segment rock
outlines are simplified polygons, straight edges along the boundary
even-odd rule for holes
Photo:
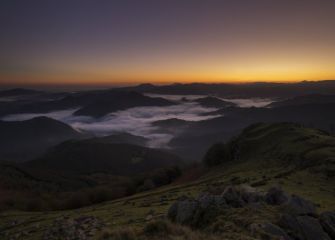
[[[214,195],[207,193],[203,193],[205,194],[200,194],[197,199],[197,200],[199,203],[201,208],[205,209],[211,206],[222,207],[227,205],[226,201],[225,201],[224,197],[223,197],[219,195]]]
[[[316,215],[316,209],[315,205],[311,202],[300,197],[295,195],[292,195],[289,199],[284,205],[285,208],[289,213],[299,215]]]
[[[289,199],[289,195],[284,192],[281,188],[277,187],[272,187],[265,196],[265,200],[267,204],[274,205],[280,205],[288,201]]]
[[[250,186],[244,185],[243,184],[240,188],[240,194],[243,201],[248,204],[252,204],[262,202],[264,199],[264,194],[260,193],[262,192],[257,191],[257,189]]]
[[[335,212],[325,212],[321,214],[320,215],[320,222],[323,228],[328,234],[332,239],[335,239]]]
[[[280,226],[289,231],[289,233],[292,233],[293,237],[294,235],[296,239],[303,239],[301,235],[300,225],[295,216],[288,214],[283,214],[280,218],[279,222],[279,226]]]
[[[245,203],[242,199],[239,193],[234,186],[230,186],[226,188],[222,194],[221,197],[225,199],[226,203],[232,207],[241,207],[245,205]]]
[[[297,216],[285,214],[282,217],[279,224],[295,239],[304,240],[332,240],[329,236],[324,230],[321,225],[318,219],[310,216],[301,216],[295,217]]]
[[[316,209],[315,205],[311,202],[300,197],[296,195],[291,195],[291,196],[286,193],[281,189],[277,187],[273,187],[275,188],[271,188],[265,196],[265,201],[267,204],[274,205],[282,205],[288,213],[289,213],[297,215],[316,215]]]
[[[168,218],[174,222],[185,225],[196,227],[204,226],[215,219],[221,208],[222,209],[227,208],[226,201],[222,196],[218,195],[214,195],[207,193],[203,193],[196,199],[184,197],[173,204],[170,208],[168,212]]]
[[[249,228],[253,236],[257,237],[257,235],[261,235],[264,238],[269,239],[275,237],[276,239],[278,238],[282,240],[292,240],[292,238],[288,236],[288,234],[282,229],[278,226],[271,223],[254,223],[250,225]]]
[[[195,212],[199,206],[199,204],[197,201],[193,200],[186,200],[178,203],[178,213],[176,217],[176,222],[181,224],[185,224],[186,223],[191,222]]]
[[[334,227],[335,217],[334,213],[330,214],[324,214],[322,220],[323,221],[321,226],[316,213],[316,207],[313,203],[298,196],[285,193],[282,189],[276,187],[271,189],[265,194],[251,187],[242,185],[240,186],[229,186],[224,189],[220,186],[221,191],[206,192],[199,195],[196,199],[187,197],[183,197],[174,203],[170,208],[168,212],[168,217],[171,221],[199,229],[208,227],[221,221],[225,225],[224,220],[217,218],[221,215],[225,218],[231,214],[234,218],[234,213],[243,212],[249,213],[263,211],[267,209],[266,204],[278,206],[274,208],[284,213],[278,222],[279,226],[269,223],[249,225],[250,221],[244,227],[249,226],[255,231],[262,232],[264,236],[273,236],[266,239],[279,238],[279,239],[314,240],[318,233],[325,240],[330,239],[328,235],[334,233]],[[243,220],[244,216],[241,216],[242,225],[249,220]],[[269,221],[274,221],[265,217],[264,222]],[[327,234],[321,227],[327,228]],[[240,221],[239,217],[236,218]]]
[[[100,220],[95,217],[91,216],[81,216],[74,219],[70,219],[67,215],[57,219],[52,223],[51,227],[46,230],[43,235],[43,239],[46,240],[66,239],[67,240],[88,240],[93,238],[97,230],[102,228],[104,225]]]
[[[306,240],[331,240],[328,234],[325,232],[317,219],[309,216],[298,216],[297,219],[301,227],[301,229]]]
[[[151,215],[149,215],[144,219],[147,221],[151,221],[153,219],[153,215],[149,214]]]
[[[196,200],[190,198],[186,199],[179,200],[173,204],[170,208],[168,212],[168,218],[177,223],[182,224],[188,224],[192,222],[195,212],[199,206],[199,204]]]

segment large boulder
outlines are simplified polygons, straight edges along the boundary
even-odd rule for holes
[[[291,235],[296,239],[300,239],[299,240],[303,239],[303,237],[301,231],[299,222],[298,222],[296,217],[292,215],[284,213],[280,218],[278,224],[284,229]]]
[[[318,220],[318,219],[308,216],[298,216],[297,219],[301,227],[301,230],[306,240],[331,240],[331,239],[327,233],[325,232],[324,231]]]
[[[171,206],[168,211],[168,218],[173,221],[180,224],[190,224],[193,220],[193,218],[199,206],[199,202],[194,199],[185,197],[182,197]]]
[[[187,225],[195,227],[202,225],[205,225],[211,222],[217,215],[220,210],[227,207],[224,197],[223,199],[220,195],[214,195],[207,193],[202,194],[196,199],[184,197],[175,202],[168,210],[168,218],[172,221],[183,225]]]
[[[291,214],[302,215],[316,215],[316,208],[315,204],[296,195],[291,195],[287,202],[283,204],[284,207],[286,211],[290,212]]]
[[[335,211],[333,212],[325,212],[321,214],[320,215],[320,222],[323,228],[328,234],[332,239],[335,239]]]
[[[280,188],[276,187],[274,187],[269,190],[265,196],[265,201],[267,204],[274,205],[282,205],[284,209],[288,212],[292,214],[299,215],[316,215],[316,209],[315,204],[296,195],[290,195],[285,192]]]
[[[215,191],[204,192],[196,198],[192,198],[184,197],[175,202],[170,208],[168,212],[168,218],[174,222],[196,228],[200,228],[204,229],[208,227],[218,228],[218,224],[224,225],[223,229],[234,226],[244,231],[248,227],[255,237],[259,236],[263,239],[304,240],[335,240],[335,212],[324,213],[318,216],[316,211],[316,207],[313,203],[298,196],[288,194],[278,187],[272,188],[266,193],[261,192],[254,188],[247,186],[242,185],[238,186],[229,186],[225,188],[219,188]],[[278,210],[281,215],[280,219],[275,219],[272,217],[277,216]],[[268,214],[269,209],[274,211]]]
[[[196,199],[192,198],[184,197],[181,198],[172,205],[168,211],[168,218],[174,222],[181,224],[192,226],[206,225],[215,220],[216,216],[222,211],[227,208],[240,208],[250,204],[262,202],[264,198],[264,194],[260,193],[256,189],[246,186],[229,186],[220,191],[214,194],[207,192],[201,193]]]
[[[222,196],[218,195],[213,195],[209,193],[203,193],[198,196],[197,200],[199,203],[201,208],[205,209],[210,207],[212,206],[219,207],[223,207],[227,205],[227,203],[225,199]]]
[[[241,199],[242,199],[244,203],[249,204],[259,203],[264,201],[264,193],[261,192],[257,190],[257,189],[247,185],[244,185],[240,186],[240,193]]]
[[[293,240],[285,231],[278,226],[271,223],[254,223],[249,226],[249,230],[250,230],[253,236],[258,237],[256,236],[261,236],[263,240],[264,239],[271,239],[276,238],[274,239],[289,240]]]
[[[227,186],[221,196],[224,198],[228,205],[229,205],[232,207],[242,207],[246,204],[245,203],[242,198],[240,193],[237,189],[237,188],[232,186]]]
[[[286,214],[284,214],[281,218],[279,224],[287,233],[295,239],[300,240],[331,240],[331,239],[327,233],[325,232],[317,218],[305,215],[306,216],[297,216]]]
[[[289,199],[289,195],[282,190],[282,189],[278,187],[274,187],[270,189],[269,190],[265,196],[265,200],[267,204],[274,205],[280,205],[288,201]]]

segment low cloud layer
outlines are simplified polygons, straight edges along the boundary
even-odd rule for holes
[[[75,109],[61,111],[57,111],[44,114],[16,114],[7,116],[2,120],[11,121],[20,121],[29,119],[40,116],[46,116],[66,123],[78,130],[90,132],[98,136],[103,136],[121,132],[127,132],[132,134],[149,138],[151,147],[164,147],[174,136],[170,134],[157,133],[157,127],[152,126],[152,122],[174,118],[182,119],[188,121],[198,121],[218,117],[218,115],[202,116],[202,114],[216,110],[215,108],[206,108],[194,103],[182,103],[182,104],[164,107],[136,107],[114,113],[99,119],[95,119],[91,117],[79,116],[74,116]]]
[[[199,121],[217,117],[220,115],[213,115],[205,116],[202,114],[218,110],[215,108],[209,108],[203,107],[196,103],[192,102],[186,102],[180,101],[184,98],[191,100],[205,96],[195,95],[184,96],[180,95],[159,95],[161,97],[171,100],[180,102],[180,104],[171,106],[161,107],[137,107],[113,113],[102,118],[96,119],[91,117],[79,116],[74,116],[73,113],[78,109],[72,109],[61,111],[56,111],[44,114],[15,114],[4,117],[3,120],[8,121],[20,121],[29,119],[40,116],[45,116],[67,123],[77,130],[82,131],[89,132],[98,136],[104,136],[114,134],[112,133],[127,132],[136,135],[145,137],[150,139],[149,145],[152,147],[166,147],[168,142],[174,137],[172,134],[162,133],[157,133],[158,128],[151,125],[154,121],[176,118],[188,121]],[[242,107],[248,107],[253,106],[258,107],[262,107],[270,103],[270,100],[250,99],[224,99],[224,100],[233,102]],[[153,96],[159,96],[157,95],[150,95]]]

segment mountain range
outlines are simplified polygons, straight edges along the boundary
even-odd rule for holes
[[[163,86],[145,85],[112,89],[71,92],[55,92],[15,89],[0,92],[0,157],[0,239],[65,239],[72,236],[81,240],[94,239],[102,240],[111,239],[238,239],[333,240],[335,225],[334,200],[335,154],[335,112],[334,81],[287,83],[275,83],[231,84],[176,84]],[[238,104],[241,101],[264,101],[265,104],[255,106]],[[152,148],[162,139],[167,142],[160,148]],[[64,115],[55,111],[66,110]]]

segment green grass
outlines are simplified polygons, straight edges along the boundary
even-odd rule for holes
[[[122,226],[129,226],[142,227],[147,223],[146,218],[149,212],[153,212],[154,218],[159,218],[165,216],[169,205],[182,195],[186,195],[195,196],[209,185],[229,184],[234,177],[240,176],[241,181],[250,184],[264,179],[264,176],[269,179],[264,185],[260,186],[261,189],[267,189],[273,185],[280,184],[286,191],[300,195],[320,205],[320,211],[331,210],[335,201],[335,182],[333,178],[331,181],[321,176],[312,174],[305,170],[296,172],[288,176],[281,178],[275,178],[275,176],[283,171],[279,168],[273,169],[266,169],[257,171],[249,170],[247,165],[242,164],[239,166],[232,167],[226,166],[222,166],[214,171],[209,173],[201,179],[193,183],[176,186],[168,186],[152,191],[139,194],[129,197],[84,208],[78,210],[36,213],[30,212],[5,212],[0,214],[0,227],[8,226],[8,227],[4,232],[12,236],[19,232],[34,230],[32,234],[24,239],[40,239],[43,233],[54,220],[64,215],[68,215],[72,217],[87,215],[98,217],[106,223],[108,229],[113,229]],[[12,221],[19,220],[22,222],[15,226],[9,226]],[[167,196],[167,201],[163,204],[159,201],[163,196]],[[36,225],[40,226],[36,231]],[[225,172],[225,168],[230,169]]]
[[[281,185],[285,191],[299,195],[314,202],[319,205],[319,211],[334,210],[335,194],[335,177],[327,176],[323,168],[329,169],[333,165],[335,157],[335,138],[317,130],[304,128],[290,124],[279,124],[275,125],[263,124],[248,129],[236,139],[241,145],[243,151],[239,160],[223,164],[210,170],[196,181],[179,185],[169,185],[150,191],[141,193],[128,197],[83,208],[77,210],[49,212],[27,212],[9,211],[0,213],[0,231],[9,236],[3,239],[8,239],[19,232],[33,230],[30,235],[24,238],[28,240],[40,239],[43,233],[55,219],[65,215],[72,217],[87,215],[98,217],[106,223],[106,228],[111,230],[121,227],[130,226],[141,229],[149,222],[145,219],[150,213],[156,219],[164,218],[170,205],[179,197],[183,195],[196,196],[210,186],[215,185],[227,185],[232,183],[253,185],[265,190],[275,185]],[[226,229],[227,239],[238,234],[243,234],[243,229],[238,227],[239,221],[245,222],[256,221],[255,217],[263,217],[269,219],[276,217],[276,209],[267,209],[256,214],[247,210],[240,209],[226,212],[221,218],[227,221],[221,221],[222,225],[216,227]],[[17,225],[10,225],[14,220],[20,220]],[[310,163],[306,168],[305,163]]]

